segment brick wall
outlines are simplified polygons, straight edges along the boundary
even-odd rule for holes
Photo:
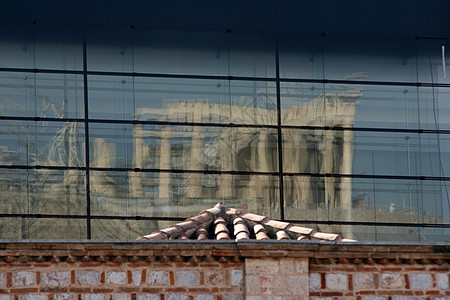
[[[276,241],[224,241],[182,242],[178,241],[152,242],[81,242],[0,242],[0,300],[41,299],[46,300],[61,299],[112,299],[154,299],[163,300],[176,299],[221,300],[248,299],[252,300],[279,299],[323,299],[399,300],[414,299],[450,300],[449,278],[450,244],[432,245],[410,245],[354,244]]]

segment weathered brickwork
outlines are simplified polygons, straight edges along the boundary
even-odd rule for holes
[[[443,299],[450,300],[450,290],[448,289],[449,273],[449,264],[441,262],[438,264],[429,262],[425,263],[418,261],[397,261],[393,263],[382,261],[383,263],[370,262],[368,263],[357,261],[356,265],[353,261],[341,260],[316,260],[312,259],[310,265],[310,272],[309,276],[310,284],[310,296],[314,299],[350,299],[373,300],[398,300],[431,299],[439,300]]]
[[[169,258],[165,256],[154,256],[153,251],[145,250],[138,251],[131,243],[129,246],[121,246],[120,250],[107,245],[99,246],[87,245],[89,249],[83,249],[78,245],[53,245],[54,249],[48,251],[43,255],[37,250],[6,251],[13,256],[0,256],[0,300],[20,300],[24,299],[49,300],[142,300],[155,299],[159,300],[198,299],[210,300],[243,299],[243,261],[238,258],[218,256],[173,256]],[[136,255],[127,256],[131,253]]]
[[[450,300],[449,278],[450,256],[450,243],[439,245],[401,245],[324,243],[285,241],[255,241],[195,242],[191,241],[139,242],[114,243],[81,241],[68,243],[34,242],[0,242],[0,300],[40,299],[45,300],[175,300],[179,299],[194,300],[258,300],[275,299],[279,300],[310,299],[404,300],[413,299]]]

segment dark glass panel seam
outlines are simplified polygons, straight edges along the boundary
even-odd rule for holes
[[[282,126],[281,110],[282,112],[281,101],[280,81],[279,42],[279,36],[278,29],[279,31],[278,8],[278,1],[275,0],[275,24],[276,28],[275,49],[276,78],[276,94],[277,116],[277,139],[278,151],[279,189],[279,198],[280,216],[281,220],[284,220],[284,188],[283,165],[283,148],[282,129],[281,124]]]
[[[82,71],[70,70],[48,69],[15,68],[4,68],[0,67],[0,72],[17,72],[32,73],[55,74],[77,74],[82,75],[86,74],[92,76],[124,76],[131,77],[154,78],[165,78],[188,79],[202,79],[238,81],[253,81],[276,82],[278,78],[268,77],[236,76],[218,75],[207,75],[185,74],[150,73],[124,72],[100,71]],[[374,85],[397,86],[435,87],[450,87],[450,84],[446,83],[426,82],[405,82],[383,81],[365,81],[325,79],[288,78],[279,78],[279,82],[302,83],[344,84],[365,85]]]
[[[424,133],[433,134],[450,134],[450,130],[444,129],[410,129],[375,127],[352,127],[330,126],[288,125],[276,125],[254,124],[226,123],[219,123],[205,122],[201,123],[193,122],[156,121],[146,120],[129,120],[107,119],[88,119],[87,122],[91,123],[106,124],[154,125],[175,126],[189,126],[208,127],[231,128],[259,128],[276,129],[280,128],[285,129],[320,130],[348,131],[359,132],[384,132],[407,133],[416,133],[420,134]],[[87,119],[73,118],[62,118],[40,117],[0,116],[0,120],[26,121],[47,122],[74,122],[85,123]]]
[[[305,172],[301,173],[285,172],[268,172],[246,171],[232,171],[197,170],[177,169],[161,169],[131,168],[113,168],[89,167],[90,171],[126,172],[158,173],[189,174],[212,174],[219,175],[223,174],[228,175],[252,175],[275,176],[303,176],[323,178],[323,177],[344,178],[375,179],[395,179],[406,180],[429,181],[450,181],[450,177],[446,176],[419,176],[385,175],[352,174],[342,174],[320,173],[309,173]],[[19,165],[0,165],[0,169],[8,169],[37,170],[43,169],[54,170],[75,170],[86,171],[88,167],[73,167],[51,166],[45,166],[39,165],[35,166]]]
[[[383,222],[342,221],[325,220],[321,221],[313,220],[296,220],[291,219],[287,220],[283,220],[286,222],[300,224],[314,224],[337,225],[359,225],[381,227],[379,226],[402,227],[413,227],[436,228],[450,228],[450,224],[416,223],[405,223]],[[147,216],[149,217],[141,216],[121,216],[99,215],[93,215],[89,218],[99,220],[105,219],[110,220],[146,220],[169,221],[184,221],[188,217],[157,217]],[[46,214],[0,214],[0,218],[9,218],[11,217],[45,219],[86,219],[86,216],[82,215],[68,215]]]

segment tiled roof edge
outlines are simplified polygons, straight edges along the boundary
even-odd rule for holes
[[[251,239],[262,240],[272,239],[283,240],[311,240],[324,241],[347,242],[357,242],[354,240],[344,238],[337,234],[329,233],[317,232],[310,228],[297,226],[287,222],[273,220],[266,216],[256,214],[247,212],[241,209],[227,208],[221,203],[217,203],[214,207],[203,211],[196,216],[189,218],[182,222],[144,236],[138,237],[137,240],[162,240],[185,239],[198,239],[203,240],[208,238],[208,230],[211,226],[211,231],[215,240],[230,239],[232,233],[236,240],[247,240]],[[226,228],[232,226],[233,230]],[[220,223],[215,221],[220,219]]]

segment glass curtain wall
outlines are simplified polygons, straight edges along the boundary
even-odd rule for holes
[[[0,42],[0,239],[132,239],[193,215],[219,202],[276,219],[312,226],[317,230],[334,232],[360,240],[444,241],[450,237],[449,195],[450,175],[450,84],[442,66],[441,51],[447,40],[396,37],[323,35],[264,31],[159,29],[131,26],[38,24],[4,22],[0,25],[4,38]]]

